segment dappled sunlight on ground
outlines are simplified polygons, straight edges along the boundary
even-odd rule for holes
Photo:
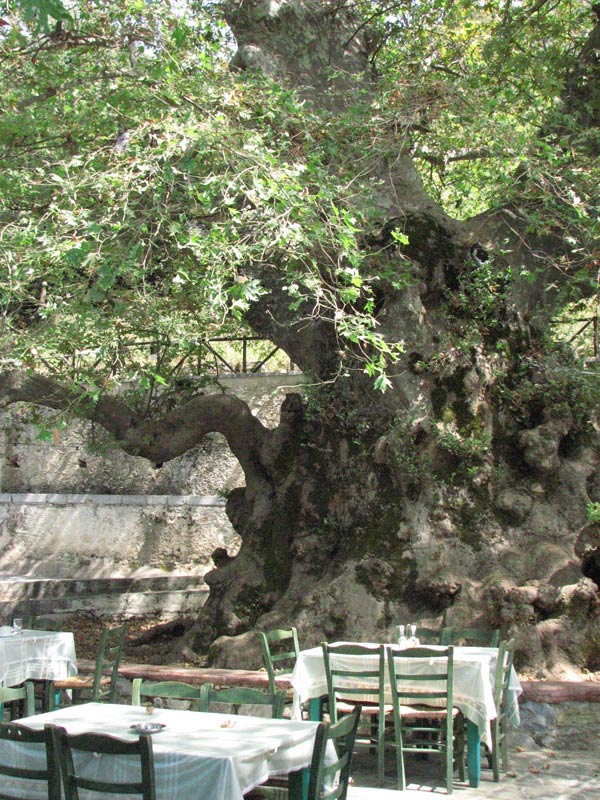
[[[480,786],[476,789],[455,779],[453,796],[471,800],[557,800],[596,800],[600,795],[600,756],[597,750],[556,752],[537,747],[529,737],[517,736],[518,745],[512,745],[510,755],[510,768],[507,774],[502,774],[499,783],[494,782],[491,771],[483,766]],[[433,756],[422,760],[407,757],[406,766],[407,791],[399,795],[396,789],[395,757],[393,751],[386,754],[385,782],[383,787],[377,787],[376,768],[376,756],[359,749],[356,754],[353,764],[354,791],[349,791],[348,800],[420,800],[428,796],[440,797],[446,794],[440,757]]]

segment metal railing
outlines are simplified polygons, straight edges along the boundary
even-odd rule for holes
[[[592,325],[592,338],[593,356],[583,357],[583,361],[584,367],[596,365],[600,362],[599,354],[600,348],[600,327],[598,314],[593,315],[595,316],[580,318],[572,321],[584,323],[566,340],[568,344],[572,344],[580,336]]]
[[[187,362],[187,369],[193,373],[220,373],[219,364],[230,373],[252,374],[258,373],[280,352],[280,348],[264,337],[243,335],[217,337],[198,341],[175,365],[174,371],[180,370]],[[111,369],[113,375],[117,375],[125,362],[124,352],[133,348],[147,351],[151,359],[161,360],[161,350],[171,348],[171,343],[157,340],[144,340],[146,341],[126,342],[121,341],[115,346]],[[218,343],[240,344],[239,361],[236,352],[234,357],[229,353],[219,352]],[[255,361],[248,345],[259,342],[267,343],[268,347],[266,354],[260,354]],[[75,367],[77,359],[91,355],[94,351],[77,351],[72,354],[72,366]],[[288,371],[297,371],[296,365],[286,356],[288,363]],[[272,372],[282,371],[278,369]]]
[[[245,373],[256,373],[260,371],[264,365],[268,363],[280,350],[279,346],[273,345],[271,350],[262,358],[257,362],[249,364],[248,357],[248,342],[256,341],[265,342],[270,342],[270,340],[255,336],[244,336],[240,337],[219,337],[212,339],[203,341],[203,346],[213,355],[217,362],[223,364],[230,372]],[[231,365],[225,357],[214,348],[211,343],[217,342],[241,342],[242,347],[241,358],[242,356],[241,364]],[[290,359],[289,364],[289,369],[291,372],[294,368],[293,362]]]

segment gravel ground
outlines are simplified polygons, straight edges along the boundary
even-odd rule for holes
[[[494,782],[491,771],[483,764],[480,787],[474,789],[467,784],[455,781],[453,797],[468,800],[596,800],[600,795],[600,764],[596,750],[580,750],[557,752],[540,748],[528,737],[518,734],[514,737],[522,743],[511,746],[509,772],[501,773],[500,782]],[[422,800],[447,796],[442,776],[443,771],[439,762],[432,755],[431,760],[417,761],[407,758],[407,790],[399,795],[396,786],[396,772],[393,752],[387,755],[384,787],[377,786],[375,757],[358,750],[353,759],[353,775],[354,783],[348,794],[348,800]]]

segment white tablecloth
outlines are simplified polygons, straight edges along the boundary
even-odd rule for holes
[[[28,679],[57,680],[77,674],[77,662],[73,634],[66,632],[51,632],[32,630],[25,630],[15,634],[10,627],[0,627],[0,686],[15,686]]]
[[[496,717],[496,709],[493,698],[493,687],[498,652],[498,648],[470,647],[454,647],[454,705],[462,711],[465,717],[477,726],[481,740],[486,744],[491,745],[490,721]],[[300,652],[290,679],[299,703],[327,694],[327,684],[321,646]],[[341,668],[350,667],[367,670],[377,669],[379,644],[368,644],[373,650],[373,656],[335,656],[335,664]],[[510,722],[515,728],[519,723],[518,697],[522,690],[514,669],[511,674],[507,707]],[[434,661],[420,661],[416,666],[413,660],[406,659],[402,666],[408,664],[422,672],[435,672]],[[386,664],[386,684],[389,688],[389,677]],[[377,701],[376,697],[368,698]]]
[[[105,733],[125,738],[138,736],[129,728],[133,724],[150,721],[164,723],[167,727],[152,736],[154,753],[157,800],[242,800],[243,794],[271,776],[288,773],[310,765],[317,723],[166,709],[155,709],[153,715],[147,715],[144,707],[112,704],[88,703],[30,717],[19,721],[30,727],[40,729],[46,724],[61,725],[71,733],[92,732]],[[132,757],[104,757],[91,754],[80,754],[76,763],[83,774],[96,774],[108,778],[126,774]],[[9,757],[25,759],[30,768],[42,767],[46,755],[41,747],[3,742],[11,748]],[[32,781],[27,797],[45,799],[46,795]],[[105,795],[81,792],[81,800],[99,800]],[[6,791],[16,786],[7,779],[1,788]],[[109,774],[106,767],[109,762],[115,771]]]

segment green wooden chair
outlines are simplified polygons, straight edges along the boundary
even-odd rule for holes
[[[357,705],[362,706],[362,716],[370,719],[370,734],[367,742],[377,750],[378,778],[381,784],[384,779],[384,745],[386,717],[391,719],[393,709],[391,704],[386,704],[384,700],[385,680],[385,647],[381,644],[378,649],[358,644],[347,644],[333,645],[322,643],[323,656],[328,690],[328,706],[331,723],[337,723],[341,716],[352,712]],[[367,668],[356,659],[354,665],[347,657],[369,656],[376,659],[375,667]],[[369,702],[364,700],[365,694],[377,697],[376,701]]]
[[[354,745],[361,713],[361,707],[356,705],[352,712],[344,716],[335,724],[320,723],[317,729],[310,766],[307,792],[304,796],[306,800],[346,800],[349,785]],[[268,783],[257,787],[245,796],[245,800],[287,800],[290,793],[286,784],[277,782],[272,785]],[[333,763],[325,764],[326,752],[331,741],[337,757]],[[301,775],[295,775],[294,779],[301,780]]]
[[[127,629],[126,623],[115,627],[105,627],[102,632],[93,675],[89,676],[73,676],[52,682],[54,691],[48,691],[48,711],[60,704],[60,693],[69,690],[73,690],[73,704],[86,701],[103,702],[114,702],[117,685],[118,671]]]
[[[445,760],[445,773],[447,794],[452,793],[455,750],[458,763],[460,777],[464,782],[464,733],[465,723],[460,711],[453,706],[453,646],[441,651],[423,647],[404,649],[388,648],[389,675],[393,704],[398,789],[404,792],[406,785],[404,753],[441,753]],[[405,664],[408,659],[435,659],[436,669],[420,674]]]
[[[58,702],[55,692],[54,682],[47,679],[33,679],[34,685],[36,689],[36,697],[39,697],[39,705],[43,713],[54,708]],[[31,616],[30,622],[27,626],[23,622],[23,627],[27,627],[35,630],[57,632],[67,630],[62,626],[62,616]]]
[[[441,637],[442,639],[442,630],[438,629],[434,629],[427,627],[423,627],[417,626],[416,632],[416,636],[419,640],[420,644],[442,644]]]
[[[63,728],[55,726],[46,726],[48,737],[48,746],[53,758],[59,761],[65,800],[79,800],[79,789],[106,794],[136,794],[141,796],[143,800],[156,800],[153,752],[151,736],[141,733],[136,741],[127,741],[109,735],[92,733],[70,734]],[[95,777],[82,777],[74,768],[73,751],[87,752],[104,757],[123,755],[140,757],[140,776],[130,780],[120,779],[101,780]]]
[[[31,681],[26,681],[23,686],[17,687],[0,687],[0,721],[4,719],[5,706],[9,706],[9,717],[10,721],[24,717],[35,715],[35,701],[34,686]]]
[[[502,640],[499,648],[494,687],[494,700],[497,711],[497,716],[491,723],[492,747],[489,757],[493,772],[494,781],[499,781],[500,761],[504,772],[509,769],[508,756],[508,746],[507,733],[508,725],[506,701],[516,642],[514,638],[507,642]]]
[[[46,767],[42,769],[36,769],[21,763],[7,763],[6,756],[6,748],[0,747],[0,776],[20,780],[44,782],[47,786],[46,793],[49,800],[61,800],[61,793],[60,774],[58,762],[53,756],[53,751],[47,747],[47,733],[43,730],[33,730],[23,725],[0,723],[0,741],[37,745],[44,750],[46,757]],[[3,779],[0,783],[0,800],[23,800],[27,795],[18,790],[18,794],[9,794],[6,790],[5,782]]]
[[[336,723],[328,725],[321,723],[317,730],[311,763],[308,791],[308,800],[346,800],[350,779],[351,766],[354,747],[361,711],[361,706],[356,706],[352,712],[344,717]],[[325,758],[328,742],[333,743],[337,758],[336,762],[325,765]],[[337,784],[331,789],[333,783],[337,774]]]
[[[132,705],[145,705],[147,701],[153,701],[158,698],[161,700],[189,701],[189,709],[195,711],[200,710],[201,687],[175,681],[145,682],[140,678],[134,678],[132,685]]]
[[[263,657],[263,663],[269,677],[269,690],[272,694],[277,691],[276,676],[289,676],[293,670],[299,651],[299,646],[297,630],[294,626],[288,629],[278,629],[267,632],[259,632]]]
[[[460,645],[490,647],[498,647],[500,636],[500,630],[496,629],[492,630],[488,629],[475,628],[455,629],[448,627],[444,627],[442,631],[440,644],[446,646],[453,645],[455,646]]]
[[[63,617],[59,615],[55,616],[38,616],[33,618],[32,625],[31,627],[36,630],[40,630],[56,632],[71,630],[72,626],[67,629],[65,626]]]
[[[284,690],[280,690],[274,693],[266,693],[259,689],[240,687],[217,689],[211,684],[207,683],[200,686],[200,712],[216,711],[222,713],[239,714],[242,706],[262,706],[271,708],[271,715],[274,720],[283,718],[286,695]],[[212,707],[216,704],[217,708]]]

